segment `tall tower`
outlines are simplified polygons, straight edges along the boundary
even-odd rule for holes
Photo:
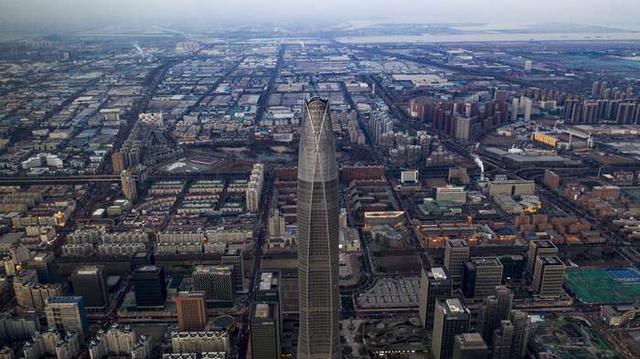
[[[341,357],[341,351],[339,345],[339,298],[338,263],[338,175],[335,154],[335,141],[331,121],[328,101],[316,96],[304,102],[302,126],[299,151],[297,191],[298,262],[300,321],[297,354],[297,359],[337,359]]]

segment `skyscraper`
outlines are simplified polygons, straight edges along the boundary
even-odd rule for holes
[[[221,261],[222,265],[228,265],[233,266],[232,271],[232,276],[234,288],[236,290],[243,290],[244,266],[242,251],[236,248],[227,248],[222,256]]]
[[[153,265],[147,265],[136,268],[133,274],[133,278],[136,302],[137,307],[162,307],[164,306],[167,294],[166,287],[166,282],[163,268]]]
[[[108,300],[106,284],[106,280],[101,266],[83,266],[74,271],[70,278],[73,287],[73,291],[75,295],[83,297],[87,308],[104,308],[107,304]]]
[[[132,176],[130,172],[125,170],[121,172],[121,183],[122,191],[125,197],[131,201],[135,201],[138,195],[137,190],[136,182],[134,177]]]
[[[252,308],[250,323],[251,339],[250,343],[251,347],[251,359],[274,358],[279,358],[281,354],[281,342],[282,320],[280,301],[280,272],[262,272],[255,296],[255,303]]]
[[[563,292],[562,288],[566,266],[557,256],[549,256],[547,257],[537,256],[534,272],[533,285],[535,291],[540,297],[552,299],[560,297]]]
[[[507,359],[511,358],[511,349],[513,334],[513,326],[510,320],[502,320],[499,327],[495,330],[493,335],[492,354],[492,359]]]
[[[207,302],[234,302],[235,296],[233,281],[233,266],[223,265],[214,266],[200,265],[195,267],[192,275],[193,285],[193,289],[204,293]]]
[[[204,295],[202,292],[193,292],[189,293],[182,293],[175,299],[179,326],[180,331],[201,331],[205,328],[207,319],[206,310],[206,305]]]
[[[444,265],[449,272],[451,277],[453,287],[459,287],[462,281],[464,264],[469,258],[470,250],[466,242],[462,239],[448,239],[445,244]]]
[[[489,352],[489,350],[487,345],[480,334],[476,332],[472,333],[464,333],[455,336],[453,354],[452,359],[487,359]]]
[[[503,268],[501,263],[494,257],[476,257],[465,263],[463,274],[463,281],[462,290],[466,298],[480,298],[485,297],[494,293],[496,286],[501,285]]]
[[[479,317],[480,331],[487,344],[491,344],[492,342],[494,332],[500,325],[502,320],[506,320],[509,319],[512,307],[513,295],[509,289],[505,286],[498,286],[495,290],[495,294],[485,298],[484,302],[481,306]]]
[[[515,359],[524,357],[526,353],[530,329],[531,327],[528,315],[524,312],[517,310],[512,310],[510,314],[510,320],[513,325],[513,334],[511,348],[511,358]]]
[[[53,328],[79,334],[82,339],[81,340],[85,339],[88,332],[88,324],[84,302],[83,298],[78,296],[58,296],[48,298],[45,310],[46,317],[49,328]]]
[[[279,332],[280,334],[278,307],[277,303],[257,302],[252,305],[250,324],[251,338],[251,359],[262,359],[279,358],[281,354],[281,346]]]
[[[452,358],[454,346],[455,336],[467,332],[469,328],[470,316],[470,312],[458,298],[451,298],[442,302],[438,301],[436,304],[431,348],[434,359],[447,359]]]
[[[338,174],[335,156],[335,141],[331,121],[328,101],[316,96],[304,102],[303,119],[300,140],[297,188],[298,266],[300,321],[297,354],[298,359],[312,358],[323,359],[338,358],[342,355],[339,346],[339,331],[338,232]]]
[[[535,240],[529,242],[527,254],[527,266],[526,270],[531,279],[533,277],[536,260],[537,256],[552,256],[558,254],[558,249],[551,241],[547,240]]]
[[[437,300],[444,300],[450,297],[451,293],[451,279],[446,269],[442,267],[437,267],[430,270],[422,269],[420,285],[419,300],[419,314],[424,328],[428,331],[432,330],[436,299]]]

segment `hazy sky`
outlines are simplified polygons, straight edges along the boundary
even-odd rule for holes
[[[0,0],[0,27],[38,27],[42,28],[75,25],[100,25],[133,21],[143,21],[156,23],[182,21],[205,21],[213,23],[228,22],[251,22],[306,21],[316,19],[324,21],[365,20],[415,21],[430,22],[487,22],[503,24],[520,24],[556,22],[607,25],[639,28],[640,0],[339,0]]]

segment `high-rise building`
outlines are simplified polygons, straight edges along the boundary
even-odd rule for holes
[[[188,332],[176,332],[171,332],[171,341],[172,351],[175,353],[192,353],[215,352],[228,352],[230,349],[229,333],[225,331],[210,331]]]
[[[163,268],[153,265],[145,265],[135,269],[133,275],[134,288],[137,307],[163,307],[167,296],[166,281]]]
[[[124,152],[117,151],[112,154],[112,170],[114,174],[119,174],[123,171],[126,170],[126,165]]]
[[[329,102],[316,96],[304,102],[298,164],[297,200],[298,252],[298,271],[300,322],[297,352],[297,359],[313,358],[332,359],[341,357],[339,338],[339,332],[338,219],[338,173],[335,155],[335,140],[330,117]]]
[[[280,324],[277,303],[257,302],[253,304],[250,323],[251,341],[251,355],[252,359],[262,359],[279,358],[281,355],[280,330]]]
[[[246,204],[247,210],[251,212],[257,212],[260,207],[260,202],[261,196],[264,180],[264,164],[257,163],[253,166],[249,181],[247,188],[245,192]]]
[[[72,285],[74,294],[83,297],[87,308],[104,308],[108,303],[108,299],[106,281],[102,266],[93,265],[81,267],[74,271],[70,278]]]
[[[563,292],[562,288],[566,266],[557,256],[537,256],[536,263],[534,271],[533,286],[536,293],[542,298],[557,298],[561,296]]]
[[[466,298],[480,298],[485,297],[494,293],[496,286],[501,285],[503,267],[499,260],[494,257],[476,257],[465,263],[463,275],[463,281],[462,290]]]
[[[33,256],[32,260],[26,263],[28,268],[35,270],[37,275],[37,279],[39,283],[48,283],[53,282],[54,270],[53,272],[52,263],[56,256],[51,252],[38,252]]]
[[[88,323],[86,315],[86,311],[83,298],[78,296],[59,296],[48,298],[45,310],[48,327],[69,332],[77,333],[81,338],[82,342],[88,333]]]
[[[179,328],[182,331],[200,331],[204,330],[207,322],[206,305],[204,294],[200,292],[193,292],[189,293],[180,293],[176,300],[176,306]]]
[[[466,243],[463,239],[448,239],[445,244],[444,261],[444,266],[449,272],[451,279],[453,288],[459,287],[462,281],[464,264],[469,258],[470,254],[470,250]]]
[[[431,348],[434,359],[452,359],[455,337],[457,335],[462,334],[467,332],[469,328],[470,316],[470,312],[458,298],[451,298],[442,302],[437,301],[435,310],[435,314]]]
[[[526,97],[522,97],[524,98],[521,98],[520,103],[523,107],[524,113],[524,120],[528,122],[529,120],[530,122],[532,112],[533,102],[532,100]]]
[[[598,119],[598,102],[596,101],[585,101],[583,102],[582,111],[582,123],[596,123]]]
[[[242,252],[240,249],[234,248],[233,249],[227,248],[222,256],[222,265],[228,265],[232,266],[232,273],[234,288],[236,290],[242,290],[243,288],[244,268],[244,264]]]
[[[502,320],[498,329],[497,328],[494,332],[492,343],[492,359],[511,359],[511,348],[513,333],[513,327],[512,323],[508,320]]]
[[[595,81],[592,83],[591,96],[591,97],[596,98],[599,96],[600,92],[600,81]]]
[[[452,359],[487,359],[489,354],[489,349],[487,345],[480,334],[476,332],[472,333],[464,333],[455,336]]]
[[[281,277],[280,272],[265,271],[260,273],[260,277],[257,290],[255,291],[256,301],[275,302],[279,302],[282,296],[281,291]]]
[[[507,282],[518,282],[522,280],[523,275],[525,267],[525,258],[521,255],[505,255],[497,257],[503,266],[503,279]]]
[[[479,317],[480,328],[480,332],[485,340],[488,344],[492,344],[493,335],[494,331],[499,327],[501,321],[509,319],[512,307],[513,295],[509,289],[505,286],[499,286],[495,288],[495,294],[487,297],[482,304]]]
[[[251,343],[250,341],[252,358],[280,358],[281,349],[282,313],[280,300],[281,296],[280,291],[280,272],[262,272],[255,295],[255,303],[251,313]]]
[[[45,357],[64,358],[77,358],[81,349],[81,338],[80,334],[72,332],[66,332],[64,335],[59,331],[54,328],[52,328],[44,332],[39,332],[34,334],[30,341],[26,342],[23,348],[23,357],[26,359],[37,359]]]
[[[90,359],[97,359],[109,357],[146,358],[150,356],[150,346],[151,342],[149,336],[143,335],[138,336],[132,328],[128,326],[121,327],[115,322],[109,329],[105,331],[101,329],[97,333],[96,337],[92,339],[88,346]]]
[[[430,270],[423,268],[421,274],[419,298],[419,313],[423,327],[428,331],[432,331],[434,315],[436,300],[445,300],[451,296],[451,279],[445,267],[437,267]]]
[[[28,310],[42,310],[45,308],[46,300],[53,296],[59,296],[63,294],[63,289],[60,284],[56,283],[48,284],[40,284],[33,278],[29,276],[24,276],[22,275],[14,277],[13,287],[15,294],[16,302],[19,306]]]
[[[203,292],[207,301],[216,302],[232,302],[235,298],[235,294],[233,282],[233,266],[200,266],[196,266],[192,274],[193,286],[193,290]]]
[[[520,105],[519,99],[516,97],[512,99],[511,115],[511,119],[513,122],[517,121],[518,114]]]
[[[121,175],[121,188],[124,195],[127,199],[131,201],[135,201],[138,195],[137,190],[137,185],[135,179],[129,171],[126,170],[121,172],[120,177]]]
[[[284,216],[280,212],[277,208],[271,211],[269,216],[268,223],[268,233],[269,239],[278,239],[282,238],[285,234],[286,220]]]
[[[547,240],[535,240],[529,242],[527,254],[527,272],[530,278],[534,277],[533,276],[537,256],[553,256],[558,254],[558,249],[551,241]]]
[[[510,314],[510,320],[513,325],[513,334],[511,348],[511,359],[519,359],[524,357],[526,353],[528,341],[531,326],[527,313],[517,310],[512,310]]]

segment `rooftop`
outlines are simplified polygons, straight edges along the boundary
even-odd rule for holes
[[[456,298],[450,298],[445,300],[445,302],[444,307],[447,314],[462,314],[470,312],[468,310],[461,301],[460,299]]]
[[[438,280],[442,280],[447,279],[448,276],[444,268],[440,267],[436,267],[431,269],[431,273],[432,273],[434,278]]]

